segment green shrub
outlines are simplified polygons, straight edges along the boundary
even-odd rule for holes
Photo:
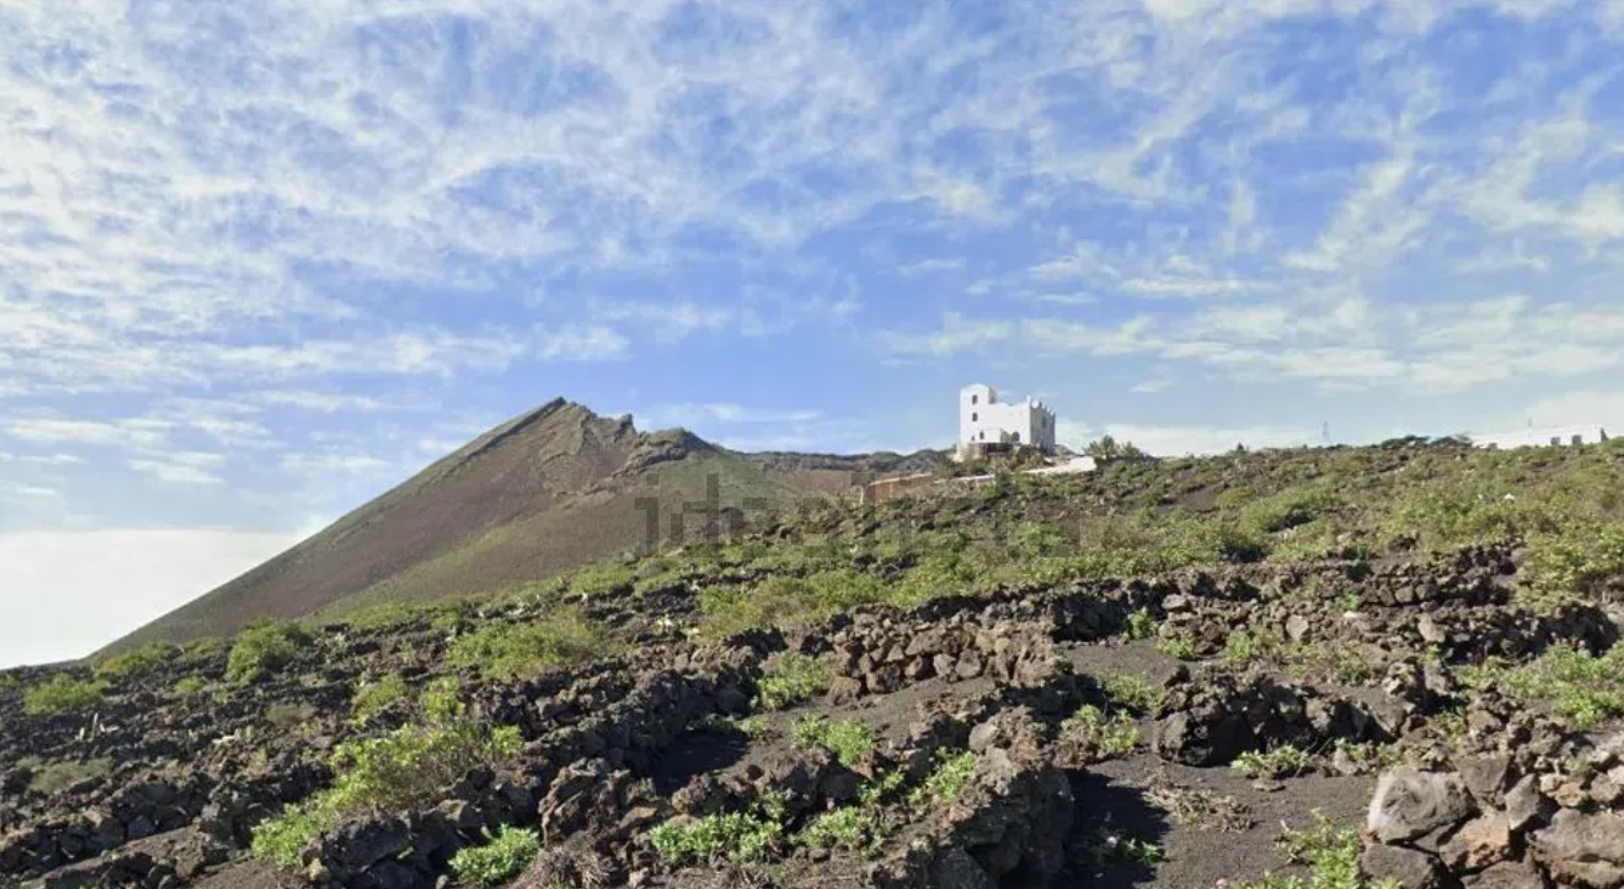
[[[523,624],[497,623],[460,637],[453,643],[447,657],[448,662],[455,666],[474,668],[488,678],[532,677],[545,672],[611,654],[613,647],[601,628],[574,608],[563,608],[543,619]]]
[[[451,868],[460,881],[480,883],[489,886],[499,885],[516,877],[525,870],[541,851],[541,844],[537,831],[503,826],[487,845],[461,849],[450,861]]]
[[[477,767],[494,767],[517,754],[523,740],[515,727],[488,728],[469,717],[455,682],[441,681],[428,688],[422,697],[423,723],[404,726],[380,737],[357,740],[338,745],[329,761],[337,777],[331,787],[301,804],[285,808],[282,814],[254,828],[253,853],[290,867],[298,865],[298,855],[308,842],[349,816],[363,814],[378,807],[394,811],[437,802],[444,789]]]
[[[178,695],[192,695],[201,692],[205,687],[206,683],[203,678],[194,674],[184,677],[176,682],[173,689]]]
[[[154,642],[137,648],[120,655],[105,659],[95,665],[94,670],[96,676],[107,679],[113,679],[146,672],[176,657],[181,652],[180,648],[170,643]]]
[[[408,698],[409,690],[405,682],[400,676],[392,674],[379,680],[361,685],[352,697],[351,706],[352,717],[356,723],[363,724],[390,705]]]
[[[230,651],[225,676],[230,681],[242,684],[257,682],[291,663],[304,648],[311,644],[312,638],[306,629],[295,623],[261,623],[244,630],[237,637]]]
[[[1569,646],[1554,646],[1531,662],[1507,669],[1490,664],[1462,671],[1462,680],[1471,685],[1495,684],[1526,707],[1544,708],[1573,722],[1576,728],[1588,730],[1613,717],[1624,715],[1624,645],[1619,645],[1599,657]]]
[[[93,708],[105,702],[105,683],[98,681],[87,681],[77,680],[65,673],[57,673],[47,680],[30,687],[24,692],[23,705],[26,713],[38,715],[68,712]]]
[[[1142,713],[1154,711],[1161,706],[1164,695],[1164,689],[1158,687],[1142,676],[1126,674],[1110,674],[1099,677],[1101,690],[1112,704],[1132,711]]]
[[[791,743],[797,749],[825,749],[833,753],[838,761],[849,768],[857,767],[876,747],[876,740],[868,728],[852,720],[830,720],[825,717],[809,715],[799,720],[791,727]]]
[[[793,652],[784,652],[777,656],[758,683],[758,706],[769,711],[781,710],[802,702],[826,691],[832,681],[832,671],[829,665],[813,657]]]
[[[923,782],[910,793],[909,801],[916,805],[929,801],[939,804],[954,802],[968,785],[976,770],[977,758],[973,752],[968,750],[954,752],[943,749],[936,752],[937,764]]]
[[[1087,762],[1095,762],[1130,754],[1136,749],[1140,741],[1140,731],[1131,717],[1122,712],[1109,717],[1096,706],[1085,705],[1061,723],[1059,742]]]
[[[712,814],[702,819],[682,821],[674,820],[661,824],[651,831],[650,840],[662,858],[671,865],[704,864],[720,859],[736,862],[756,861],[765,858],[781,839],[782,827],[777,821],[749,813]]]
[[[1154,615],[1149,608],[1142,607],[1129,614],[1127,620],[1126,635],[1129,640],[1136,640],[1148,638],[1155,635],[1157,623]]]
[[[871,856],[877,852],[883,839],[878,823],[872,813],[856,807],[845,807],[823,813],[814,819],[803,832],[800,838],[803,843],[811,848],[832,849],[843,849]]]
[[[1231,769],[1247,778],[1266,778],[1275,779],[1295,776],[1307,768],[1312,760],[1310,754],[1300,749],[1289,746],[1281,746],[1268,751],[1248,751],[1241,754],[1231,763]]]

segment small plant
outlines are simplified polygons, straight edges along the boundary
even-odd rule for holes
[[[101,705],[104,701],[105,684],[99,681],[87,681],[77,680],[65,673],[57,673],[47,680],[29,688],[24,692],[23,706],[26,713],[40,715],[70,712],[89,709]]]
[[[177,694],[189,696],[200,693],[206,686],[205,680],[200,676],[194,674],[184,677],[176,682],[173,689]]]
[[[1265,752],[1259,751],[1247,751],[1236,758],[1231,765],[1232,770],[1245,777],[1275,779],[1295,776],[1301,773],[1311,763],[1311,756],[1306,751],[1290,746],[1281,746]]]
[[[257,682],[291,663],[301,650],[311,643],[312,637],[302,626],[292,623],[260,623],[242,631],[231,648],[227,663],[226,678],[234,683],[247,684]]]
[[[830,720],[822,716],[809,715],[797,721],[791,729],[791,742],[796,749],[825,749],[830,751],[842,765],[852,768],[860,764],[875,748],[876,742],[872,732],[861,724],[851,720]]]
[[[1157,638],[1156,648],[1163,653],[1182,661],[1193,661],[1199,658],[1198,648],[1194,636],[1187,632],[1174,632]]]
[[[900,771],[891,771],[876,779],[865,782],[859,787],[858,798],[860,805],[867,806],[874,806],[879,805],[891,798],[900,790],[906,779],[906,774]]]
[[[115,679],[149,671],[177,656],[181,650],[176,646],[168,643],[154,642],[134,649],[125,653],[101,661],[95,665],[94,670],[96,677],[106,679]]]
[[[1139,729],[1125,712],[1107,716],[1104,711],[1092,705],[1085,705],[1061,723],[1059,742],[1084,762],[1097,762],[1130,754],[1137,748],[1141,737]]]
[[[1108,816],[1106,820],[1096,831],[1094,837],[1087,847],[1087,853],[1098,866],[1114,861],[1123,861],[1141,864],[1155,864],[1165,860],[1165,852],[1159,845],[1123,835],[1112,829]]]
[[[1350,742],[1340,739],[1336,742],[1335,755],[1354,767],[1361,774],[1379,771],[1398,764],[1403,758],[1401,750],[1394,744],[1380,744],[1372,742],[1360,743]]]
[[[956,800],[968,785],[976,770],[977,758],[973,751],[966,750],[954,752],[938,749],[936,767],[909,796],[910,803],[917,805],[928,801],[943,804]]]
[[[542,850],[537,831],[502,826],[488,844],[461,849],[450,861],[450,865],[459,880],[493,886],[507,882],[522,873]]]
[[[1115,705],[1136,712],[1145,713],[1154,711],[1160,707],[1164,696],[1164,690],[1143,677],[1129,674],[1111,674],[1098,678],[1101,689],[1109,701]]]
[[[786,652],[779,655],[758,683],[758,707],[770,711],[781,710],[802,702],[827,690],[832,678],[832,671],[828,665],[813,657],[793,652]]]
[[[712,814],[702,819],[666,822],[651,830],[650,839],[655,849],[666,862],[674,866],[689,864],[707,864],[720,858],[737,863],[761,860],[780,842],[783,828],[777,821],[749,813]]]
[[[1385,880],[1373,883],[1366,881],[1361,874],[1359,864],[1361,842],[1357,831],[1350,829],[1338,829],[1327,820],[1321,812],[1315,811],[1313,827],[1299,830],[1284,826],[1276,847],[1288,863],[1306,865],[1310,870],[1309,877],[1280,877],[1269,873],[1259,882],[1237,884],[1235,889],[1398,889],[1402,885],[1396,880]]]
[[[738,720],[734,725],[740,732],[753,739],[764,739],[773,733],[768,720],[764,715],[756,714]]]
[[[1537,659],[1511,669],[1499,670],[1491,667],[1479,672],[1494,680],[1512,697],[1526,705],[1548,707],[1552,713],[1570,720],[1577,729],[1588,730],[1613,717],[1624,715],[1624,646],[1617,646],[1601,656],[1593,656],[1574,647],[1553,646]]]
[[[883,839],[877,822],[872,813],[855,807],[845,807],[821,814],[805,829],[800,838],[803,843],[814,848],[834,849],[838,848],[871,856],[878,852]]]
[[[91,779],[104,777],[112,773],[116,762],[110,758],[98,758],[82,761],[55,761],[31,765],[33,773],[30,784],[31,789],[42,794],[51,795]]]
[[[354,722],[359,725],[364,724],[386,708],[399,701],[406,700],[410,693],[405,681],[398,675],[391,674],[383,679],[361,685],[356,691],[351,702],[351,709]]]
[[[1126,636],[1130,640],[1136,640],[1148,638],[1154,635],[1156,630],[1156,621],[1154,615],[1148,607],[1142,607],[1130,613],[1127,620]]]

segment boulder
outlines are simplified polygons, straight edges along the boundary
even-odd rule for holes
[[[1412,841],[1430,833],[1457,825],[1473,815],[1477,809],[1459,777],[1453,774],[1428,773],[1405,767],[1389,771],[1380,778],[1367,813],[1367,830],[1380,842],[1390,844]]]
[[[1548,828],[1530,834],[1530,847],[1535,858],[1557,882],[1592,889],[1616,889],[1624,884],[1624,815],[1610,812],[1588,814],[1572,809],[1563,809],[1556,814]]]
[[[1440,883],[1438,863],[1431,855],[1413,849],[1383,844],[1373,844],[1364,849],[1359,862],[1360,870],[1373,882],[1392,880],[1405,889],[1435,889]]]

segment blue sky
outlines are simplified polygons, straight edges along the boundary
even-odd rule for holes
[[[0,663],[74,655],[232,576],[500,420],[559,395],[657,427],[680,424],[732,447],[854,451],[950,443],[955,389],[974,380],[1048,400],[1073,444],[1109,432],[1161,453],[1318,441],[1325,422],[1337,441],[1577,422],[1624,423],[1624,3],[1307,0],[1117,0],[907,4],[452,0],[214,3],[0,3],[0,596],[13,619],[0,632]]]

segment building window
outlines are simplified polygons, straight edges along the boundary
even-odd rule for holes
[[[1558,446],[1561,444],[1560,440],[1560,436],[1552,436],[1550,439],[1550,445],[1554,446]]]
[[[1571,444],[1575,446],[1581,445],[1584,443],[1582,434],[1574,434],[1571,439]]]
[[[977,412],[973,412],[971,418],[973,422],[977,422],[979,418]]]
[[[1012,434],[1012,442],[1014,443],[1019,444],[1021,440],[1019,431]]]
[[[978,402],[978,395],[972,393],[971,400],[972,405],[977,404]]]

